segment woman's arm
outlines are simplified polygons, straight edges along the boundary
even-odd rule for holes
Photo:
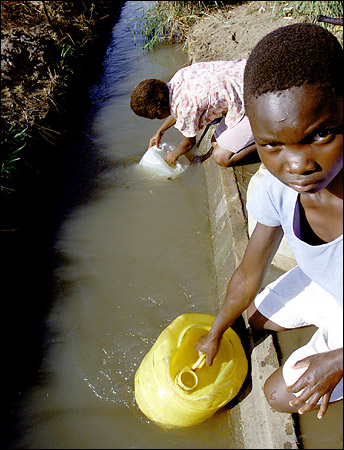
[[[176,119],[171,115],[169,116],[168,116],[164,122],[157,131],[152,137],[149,142],[149,146],[148,148],[152,147],[154,145],[159,146],[162,137],[165,132],[166,131],[172,126],[176,123]]]
[[[264,277],[277,250],[283,235],[283,231],[281,227],[270,227],[257,223],[254,231],[250,239],[242,261],[229,281],[224,301],[218,313],[208,334],[201,337],[196,346],[199,353],[206,352],[206,364],[211,365],[214,358],[218,351],[223,334],[247,308],[253,300],[261,287]]]

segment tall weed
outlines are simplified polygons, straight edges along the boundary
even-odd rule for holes
[[[136,17],[136,22],[134,26],[134,34],[136,33],[137,23],[140,24],[144,40],[144,44],[142,48],[146,50],[151,50],[157,43],[162,41],[173,42],[177,40],[183,41],[190,26],[200,17],[216,10],[225,8],[227,3],[227,5],[236,3],[238,2],[208,1],[158,1],[151,7],[143,11],[141,20]]]
[[[272,16],[273,18],[286,17],[292,17],[296,18],[302,16],[302,19],[312,22],[316,22],[317,15],[322,15],[337,18],[343,18],[343,3],[340,1],[273,1]],[[323,24],[326,27],[331,27],[331,25]]]
[[[9,179],[13,177],[15,172],[18,172],[19,168],[19,163],[22,162],[27,163],[22,158],[22,153],[23,149],[27,146],[29,140],[33,137],[27,133],[27,127],[21,130],[17,129],[15,126],[11,126],[9,130],[4,133],[3,139],[1,143],[1,148],[4,155],[1,162],[0,174],[2,178]]]

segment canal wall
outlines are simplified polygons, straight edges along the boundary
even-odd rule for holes
[[[264,383],[271,373],[279,367],[278,352],[272,335],[267,335],[261,342],[256,341],[247,325],[246,317],[243,318],[245,323],[242,338],[248,339],[248,349],[251,369],[248,382],[244,388],[245,392],[238,396],[243,398],[232,408],[228,409],[228,416],[229,426],[235,423],[240,423],[244,449],[266,449],[299,448],[292,415],[277,412],[272,410],[266,400],[263,389]],[[233,168],[223,168],[216,164],[212,158],[208,158],[203,165],[208,195],[210,226],[215,270],[217,281],[217,288],[219,307],[222,303],[226,292],[228,280],[238,266],[244,254],[248,241],[248,228],[241,197],[234,170]],[[277,267],[272,266],[266,278],[265,283],[276,276]],[[204,152],[210,145],[210,137],[214,129],[210,129],[204,141]]]
[[[266,400],[263,389],[265,381],[280,365],[280,351],[276,336],[269,334],[259,338],[252,334],[244,315],[239,333],[248,354],[250,372],[235,405],[230,404],[228,410],[229,427],[240,423],[242,438],[241,447],[248,449],[302,448],[295,432],[299,425],[294,423],[293,415],[279,413],[272,410]],[[253,224],[245,210],[245,205],[247,190],[247,179],[243,190],[242,183],[243,179],[238,176],[241,169],[245,172],[246,168],[223,168],[216,164],[212,158],[208,158],[203,164],[208,196],[210,226],[215,270],[217,281],[218,306],[222,305],[229,279],[242,260]],[[245,2],[232,8],[225,20],[210,16],[197,21],[188,34],[187,43],[189,63],[210,60],[234,60],[238,58],[247,58],[255,44],[270,31],[286,24],[284,18],[276,18],[272,21],[270,7],[259,2]],[[281,246],[265,278],[264,285],[275,279],[294,264],[285,245]],[[210,147],[210,140],[215,127],[209,129],[200,146],[200,153],[205,153]],[[259,163],[249,167],[253,173],[259,169]],[[296,18],[287,23],[297,22]]]

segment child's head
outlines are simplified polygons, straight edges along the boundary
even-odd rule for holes
[[[151,119],[159,119],[167,117],[170,113],[169,98],[169,90],[167,84],[163,81],[156,79],[145,79],[136,85],[132,92],[130,104],[132,110],[139,116]]]
[[[343,116],[342,89],[343,69],[342,48],[336,37],[320,26],[307,23],[301,23],[280,28],[268,34],[256,45],[247,61],[244,77],[244,98],[246,111],[250,121],[260,157],[270,172],[283,182],[299,192],[316,192],[328,185],[342,168],[342,126]]]

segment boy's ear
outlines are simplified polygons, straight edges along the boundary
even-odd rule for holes
[[[170,109],[165,106],[162,106],[162,108],[159,104],[158,109],[159,113],[163,114],[166,113],[170,114]]]
[[[157,113],[159,116],[165,113],[166,112],[166,108],[160,106],[160,104],[158,104],[156,109]]]

